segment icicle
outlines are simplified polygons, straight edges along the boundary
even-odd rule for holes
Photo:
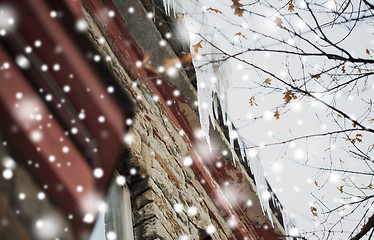
[[[235,127],[229,117],[226,95],[226,91],[231,87],[230,81],[229,64],[226,62],[220,62],[218,57],[220,52],[209,44],[204,44],[203,48],[198,50],[201,57],[199,60],[193,59],[194,66],[205,66],[196,69],[197,89],[200,121],[202,134],[206,139],[211,150],[211,144],[209,135],[210,123],[215,130],[215,119],[219,119],[218,108],[218,102],[221,108],[223,124],[227,126],[229,131],[229,135],[230,147],[234,163],[235,164],[234,138],[232,132],[235,131]],[[199,29],[199,33],[206,39],[217,47],[225,48],[225,45],[221,46],[221,42],[212,33],[209,22],[211,23],[218,19],[209,19],[207,15],[203,14],[200,16],[195,14],[191,15],[188,13],[195,13],[199,8],[199,4],[202,0],[191,1],[175,0],[163,0],[166,14],[170,15],[173,8],[174,17],[176,12],[181,13],[185,13],[184,21],[188,31],[193,32],[193,27]],[[272,211],[268,200],[263,199],[264,194],[266,194],[268,184],[264,175],[260,160],[250,152],[245,143],[238,134],[238,142],[242,159],[246,158],[249,167],[253,175],[257,186],[258,194],[263,214],[267,215],[272,225],[273,225]],[[289,218],[282,211],[286,234],[291,226]],[[275,199],[273,193],[271,193],[272,202],[279,207],[280,205]],[[196,43],[196,40],[191,40],[191,52],[194,52],[192,45]],[[215,18],[214,14],[208,16]],[[212,82],[212,77],[217,80]],[[216,62],[213,64],[207,64],[211,62]]]
[[[263,213],[268,215],[268,217],[272,225],[273,225],[273,221],[271,208],[270,207],[269,200],[263,199],[263,197],[266,193],[267,190],[268,192],[267,186],[267,182],[265,177],[263,171],[260,161],[257,156],[250,158],[251,154],[249,152],[247,148],[246,150],[246,155],[249,162],[251,171],[254,177],[255,182],[257,187],[259,199]]]
[[[239,132],[238,134],[238,144],[240,149],[240,153],[242,157],[243,161],[245,156],[246,159],[247,157],[245,154],[246,145],[244,143],[241,137],[240,136]]]

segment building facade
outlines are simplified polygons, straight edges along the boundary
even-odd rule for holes
[[[1,239],[89,239],[95,218],[101,210],[104,215],[106,239],[168,239],[283,239],[285,232],[281,206],[275,196],[268,200],[272,208],[270,220],[263,212],[251,170],[240,158],[240,154],[228,155],[230,147],[225,126],[218,120],[216,130],[211,129],[210,135],[213,147],[211,152],[207,143],[199,134],[200,125],[196,103],[197,97],[194,71],[186,57],[189,53],[189,47],[179,41],[175,30],[178,20],[165,14],[162,2],[157,0],[109,0],[59,1],[57,5],[44,0],[38,0],[33,12],[48,11],[50,17],[44,21],[55,21],[64,26],[69,34],[77,29],[91,40],[85,44],[92,45],[99,54],[86,53],[87,61],[96,62],[109,71],[111,75],[104,85],[108,83],[107,92],[115,85],[114,90],[129,97],[97,94],[97,98],[113,98],[117,103],[117,110],[108,103],[90,102],[84,109],[88,119],[91,111],[100,111],[106,122],[125,108],[130,109],[135,105],[136,109],[133,118],[130,110],[122,111],[122,118],[118,117],[120,122],[131,129],[117,127],[116,122],[111,125],[121,136],[110,140],[103,136],[102,125],[89,125],[88,120],[82,120],[84,126],[88,125],[91,138],[97,145],[92,152],[101,155],[90,164],[89,179],[95,179],[90,193],[106,200],[107,207],[85,210],[85,205],[90,205],[85,192],[86,186],[70,204],[79,204],[79,209],[67,209],[56,191],[50,190],[64,178],[59,178],[46,187],[46,179],[36,177],[33,169],[38,162],[30,158],[23,142],[17,142],[9,129],[9,124],[2,122],[2,143],[1,150],[3,178],[0,183],[1,224],[0,233]],[[87,154],[71,132],[66,135],[89,162],[92,156]],[[116,169],[103,167],[119,155],[116,151],[122,151]],[[63,129],[70,131],[55,111],[51,111]],[[170,64],[180,64],[173,74],[166,74]],[[69,58],[76,50],[64,48],[63,53]],[[85,171],[76,171],[74,176],[78,179],[85,176]],[[98,169],[103,170],[104,177],[98,180]],[[120,150],[109,147],[118,143],[122,146]],[[77,108],[81,101],[87,101],[92,99],[80,99],[73,107]],[[89,109],[90,104],[101,106],[94,110]],[[12,177],[5,177],[8,169],[12,171]],[[77,120],[82,109],[75,109]],[[30,79],[30,73],[23,73],[26,79]],[[3,69],[2,82],[8,69]],[[21,68],[15,60],[13,68]],[[2,46],[10,47],[6,39]],[[79,94],[77,90],[78,95],[67,97],[75,100]],[[48,169],[54,173],[60,169]],[[64,85],[55,88],[64,90]],[[103,75],[92,73],[99,78]],[[66,19],[66,15],[74,19]],[[63,71],[65,65],[60,64]]]

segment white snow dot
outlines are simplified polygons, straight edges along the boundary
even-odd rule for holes
[[[194,206],[190,207],[188,209],[188,214],[191,216],[195,216],[197,213],[197,208]]]
[[[280,161],[278,161],[274,163],[271,168],[273,172],[278,173],[282,171],[283,169],[283,167]]]
[[[232,218],[228,219],[227,224],[228,222],[229,227],[233,228],[237,225],[237,221],[236,221],[235,217],[230,217]]]
[[[131,168],[130,171],[130,175],[134,175],[138,172],[137,171],[135,168]]]
[[[164,40],[160,40],[159,45],[161,46],[165,46],[166,45],[166,41]]]
[[[92,223],[94,220],[94,215],[92,214],[88,213],[84,215],[83,221],[87,223]]]
[[[37,194],[37,198],[40,200],[44,200],[45,198],[45,193],[44,192],[40,192]]]
[[[184,235],[180,236],[179,240],[189,240],[188,236],[187,235]]]
[[[180,96],[180,91],[178,90],[174,90],[173,95],[176,97]]]
[[[153,98],[154,101],[158,101],[159,99],[160,98],[156,95],[154,95]]]
[[[69,148],[66,146],[65,145],[62,149],[63,154],[64,153],[68,153],[69,152]]]
[[[273,113],[270,111],[265,111],[263,114],[265,120],[269,121],[273,119]]]
[[[77,134],[78,133],[78,129],[75,127],[74,126],[71,130],[72,135],[73,134]]]
[[[2,159],[2,163],[5,168],[13,170],[16,168],[16,163],[12,158],[8,157],[5,157]]]
[[[12,19],[11,17],[7,19],[9,20],[7,21],[9,25],[13,25],[15,21],[13,17]]]
[[[38,48],[39,47],[41,47],[42,43],[40,40],[37,40],[34,42],[34,46]]]
[[[31,53],[32,52],[32,48],[29,46],[28,45],[25,49],[26,54],[27,53]]]
[[[16,62],[19,67],[23,69],[26,69],[30,67],[30,63],[28,59],[23,55],[17,55],[15,59]]]
[[[170,39],[172,35],[169,31],[168,33],[165,34],[165,37],[168,39]]]
[[[293,190],[296,192],[300,192],[300,188],[296,186],[293,186]]]
[[[48,66],[46,64],[42,64],[44,65],[41,65],[41,70],[45,72],[46,71],[48,70]]]
[[[249,207],[253,206],[253,202],[250,198],[248,201],[247,199],[246,205]]]
[[[4,169],[2,174],[4,179],[11,179],[13,176],[13,171],[10,169]]]
[[[4,70],[5,69],[9,69],[10,65],[8,62],[4,62],[3,65]]]
[[[132,143],[134,139],[132,134],[130,133],[126,134],[125,134],[123,139],[126,144],[131,144]]]
[[[85,114],[86,113],[83,112],[79,113],[79,116],[78,114],[79,119],[83,120],[84,118],[85,120]]]
[[[16,94],[16,98],[19,99],[20,99],[24,96],[23,95],[21,92],[17,92]]]
[[[223,167],[222,166],[222,163],[220,161],[216,163],[216,167],[219,168]]]
[[[36,114],[35,116],[35,120],[40,121],[42,120],[42,115],[40,114]]]
[[[258,153],[257,150],[253,149],[250,149],[248,152],[249,159],[250,158],[254,158],[257,154]]]
[[[183,163],[184,166],[188,166],[187,167],[192,165],[193,164],[193,160],[189,157],[185,157],[187,158],[184,158]]]
[[[37,142],[41,141],[41,140],[43,136],[41,132],[42,131],[36,130],[35,130],[31,132],[30,138],[33,142]]]
[[[297,228],[291,228],[289,231],[289,235],[295,237],[299,235],[299,232]]]
[[[131,118],[127,118],[129,119],[126,119],[126,125],[128,126],[132,125],[133,121]]]
[[[107,89],[108,94],[109,93],[113,93],[114,91],[114,87],[113,86],[109,86]]]
[[[93,58],[93,59],[95,62],[99,62],[101,59],[100,55],[95,55]]]
[[[108,12],[108,16],[110,17],[114,17],[115,16],[115,12],[112,10]]]
[[[105,117],[103,116],[99,116],[98,118],[98,122],[103,123],[105,122]]]
[[[63,87],[63,91],[66,92],[70,92],[70,86],[68,85],[66,85]]]
[[[163,73],[165,70],[166,69],[162,66],[159,66],[158,68],[158,72]]]
[[[19,197],[20,200],[24,200],[26,198],[26,194],[25,193],[21,193],[20,192]]]
[[[126,184],[126,180],[124,176],[121,175],[116,177],[116,181],[117,185],[122,186],[125,184]]]
[[[136,64],[135,62],[136,67],[140,68],[142,66],[142,62],[140,61],[136,61]]]
[[[115,232],[111,231],[110,231],[108,232],[107,232],[106,236],[107,240],[116,240],[117,238],[117,236]]]
[[[53,97],[52,96],[51,94],[47,94],[45,97],[46,101],[51,101]]]
[[[54,155],[50,155],[48,159],[50,162],[54,162],[56,159]]]
[[[294,156],[296,159],[303,159],[305,155],[304,151],[300,149],[297,149],[296,151],[295,149]]]
[[[154,17],[154,14],[151,12],[150,11],[147,15],[148,18],[150,19]]]
[[[55,71],[59,71],[60,69],[60,65],[58,64],[54,64],[53,67],[54,72]]]
[[[339,174],[335,173],[332,173],[329,178],[329,181],[333,183],[338,183],[340,179],[341,178]]]
[[[271,193],[268,191],[264,191],[262,194],[262,198],[266,201],[268,201],[271,197]]]
[[[175,212],[180,213],[183,211],[183,205],[179,203],[178,203],[174,205],[174,208]]]
[[[87,25],[85,21],[86,20],[81,19],[76,22],[76,27],[77,31],[82,32],[86,31],[87,27]]]
[[[95,168],[97,169],[94,169],[93,174],[95,178],[101,178],[104,174],[104,173],[103,169],[99,168]]]
[[[55,18],[57,16],[57,12],[55,11],[51,11],[50,13],[50,17]]]
[[[128,13],[134,13],[134,8],[133,7],[129,7],[128,11],[130,12]]]
[[[238,138],[238,132],[234,130],[230,131],[229,135],[230,139],[234,139]]]
[[[208,227],[207,225],[206,232],[209,234],[214,234],[216,230],[214,226],[213,225],[209,225]]]
[[[35,224],[37,228],[43,228],[44,226],[44,221],[40,220],[38,220],[38,222],[37,220]]]
[[[168,66],[167,71],[168,76],[172,77],[176,77],[178,73],[178,72],[177,68],[173,67],[169,67]]]
[[[76,187],[76,191],[78,192],[82,192],[83,191],[83,187],[80,185]]]

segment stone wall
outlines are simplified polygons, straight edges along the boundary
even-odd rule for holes
[[[173,87],[181,92],[185,102],[172,99],[162,99],[150,87],[151,79],[131,79],[117,53],[112,50],[113,46],[109,44],[87,9],[85,9],[85,18],[88,22],[90,38],[96,43],[102,55],[111,57],[107,63],[123,86],[123,90],[131,96],[138,109],[133,122],[131,133],[127,138],[130,143],[120,163],[119,171],[126,176],[131,187],[134,230],[136,239],[209,239],[206,229],[215,229],[214,233],[210,234],[211,239],[227,239],[232,237],[233,233],[229,225],[230,216],[222,208],[218,209],[219,199],[212,199],[203,186],[207,183],[188,166],[184,166],[183,161],[190,156],[192,147],[191,142],[165,108],[165,101],[170,100],[168,104],[175,104],[182,113],[192,130],[199,130],[198,115],[194,103],[196,99],[196,92],[186,73],[182,71],[176,77],[171,79],[164,75],[159,84],[172,91]],[[162,64],[163,59],[177,57],[169,43],[160,49],[159,42],[163,39],[163,35],[152,19],[147,18],[147,11],[140,0],[116,1],[118,9],[123,15],[127,26],[142,50],[150,55],[152,63],[156,68]],[[254,228],[267,229],[271,228],[268,219],[262,213],[255,185],[248,173],[248,169],[239,162],[235,168],[231,159],[218,154],[217,158],[223,165],[226,181],[230,182],[230,186],[215,182],[212,185],[223,185],[219,189],[235,189],[236,193],[232,201],[244,210],[238,217],[241,221],[248,222]],[[230,148],[222,129],[218,128],[212,135],[212,139],[221,150]],[[283,234],[282,224],[273,215],[275,232]],[[134,8],[134,15],[128,12],[129,6]],[[131,174],[129,169],[137,169],[137,174]],[[247,205],[247,200],[251,200],[252,206]],[[172,31],[165,26],[163,31]],[[247,236],[255,239],[259,236]],[[208,148],[201,151],[209,152]],[[253,230],[247,230],[254,234]]]
[[[119,171],[126,176],[130,185],[131,193],[135,239],[139,240],[156,239],[208,239],[207,228],[216,230],[211,234],[211,238],[222,240],[230,238],[232,231],[210,197],[206,193],[202,185],[190,167],[184,166],[183,161],[190,156],[190,145],[186,140],[184,134],[180,131],[159,102],[155,100],[155,95],[143,79],[130,79],[120,61],[107,43],[87,11],[85,17],[89,26],[90,37],[98,44],[99,49],[104,56],[110,56],[109,66],[113,69],[118,79],[123,85],[126,92],[133,97],[138,108],[128,138],[129,144],[120,163]],[[137,169],[137,174],[131,174],[129,169]]]

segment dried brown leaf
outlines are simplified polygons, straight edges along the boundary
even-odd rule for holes
[[[200,47],[201,49],[202,47],[202,45],[201,44],[203,40],[201,40],[196,44],[191,46],[193,47],[195,52],[198,53]]]
[[[319,79],[320,78],[320,74],[314,74],[316,75],[312,74],[309,73],[309,74],[312,78]]]
[[[241,36],[246,39],[247,39],[245,35],[244,35],[240,32],[239,32],[234,35],[236,36]]]
[[[244,9],[241,8],[245,5],[239,2],[241,0],[232,0],[232,3],[231,8],[235,10],[234,15],[236,15],[240,17],[242,17],[243,13],[244,13]]]
[[[293,0],[290,0],[289,5],[288,11],[289,10],[291,12],[295,11],[294,10],[294,7]]]
[[[286,104],[291,103],[289,102],[293,99],[297,99],[297,97],[294,92],[293,92],[290,90],[286,89],[286,92],[282,93],[284,94],[284,97],[283,98]]]
[[[278,109],[276,109],[276,111],[274,113],[274,117],[277,119],[281,118],[280,117]]]
[[[184,53],[181,53],[183,54],[182,61],[187,67],[191,65],[193,56],[191,53],[186,53],[188,54]]]
[[[249,103],[252,107],[253,105],[258,106],[256,102],[255,101],[255,97],[253,96],[249,99]]]
[[[218,13],[222,14],[222,12],[216,9],[214,9],[210,7],[211,8],[209,8],[206,10],[212,11],[216,13]]]
[[[311,212],[313,216],[317,216],[317,209],[315,207],[311,206],[310,209]]]

